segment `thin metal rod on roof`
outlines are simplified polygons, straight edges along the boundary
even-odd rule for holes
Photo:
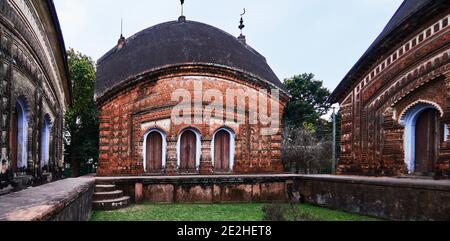
[[[123,16],[121,19],[121,36],[123,36]]]
[[[239,28],[241,32],[241,36],[243,31],[243,30],[245,27],[243,17],[246,13],[246,9],[244,7],[243,11],[245,11],[241,14],[241,18]]]
[[[184,0],[180,0],[181,4],[181,16],[185,15],[184,14],[184,3],[185,1]]]

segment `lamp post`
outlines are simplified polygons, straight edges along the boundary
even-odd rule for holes
[[[337,132],[336,125],[336,111],[335,113],[336,108],[334,106],[333,108],[333,112],[332,117],[333,115],[333,138],[332,149],[333,147],[332,154],[332,174],[335,175],[336,173],[336,136]]]

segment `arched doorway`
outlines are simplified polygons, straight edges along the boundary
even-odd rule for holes
[[[41,168],[47,170],[45,171],[49,171],[50,148],[50,142],[51,124],[51,120],[49,116],[45,115],[42,127],[41,134]]]
[[[224,129],[219,129],[216,133],[213,138],[212,152],[212,158],[214,162],[214,168],[215,172],[222,173],[230,172],[233,170],[234,160],[234,133],[228,130],[223,128]]]
[[[440,133],[439,116],[442,114],[440,110],[433,105],[428,103],[419,103],[408,109],[401,119],[401,123],[405,128],[404,142],[405,156],[405,161],[408,168],[409,174],[422,175],[430,175],[434,170],[434,163],[436,162],[439,145]]]
[[[415,152],[415,173],[419,174],[426,175],[433,172],[434,168],[434,164],[436,160],[437,154],[437,146],[438,142],[437,138],[438,134],[438,111],[435,109],[426,109],[419,115],[416,123]]]
[[[14,172],[21,171],[27,167],[28,163],[28,116],[27,112],[26,103],[22,98],[18,98],[15,106],[15,110],[11,117],[10,140],[10,153],[12,169]]]
[[[10,148],[10,154],[11,166],[13,173],[17,172],[18,168],[18,138],[19,134],[18,127],[18,115],[19,109],[16,105],[11,117],[10,132],[9,142]]]
[[[182,132],[179,139],[178,148],[179,171],[183,173],[192,173],[197,172],[200,165],[200,154],[201,150],[200,135],[196,131],[188,129]]]
[[[164,133],[157,130],[151,130],[145,135],[144,152],[144,166],[145,172],[150,173],[160,173],[165,167],[166,148],[167,144],[166,141],[166,137]]]

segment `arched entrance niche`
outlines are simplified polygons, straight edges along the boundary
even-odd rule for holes
[[[146,173],[162,172],[166,165],[166,161],[167,139],[165,133],[157,129],[149,129],[144,136],[143,153],[144,165],[144,169]]]
[[[213,162],[215,172],[223,173],[228,172],[232,172],[234,167],[235,143],[235,133],[227,128],[221,128],[216,131],[213,137],[211,148],[211,155]]]
[[[405,162],[408,168],[409,174],[428,174],[433,172],[433,166],[437,158],[440,135],[439,117],[443,115],[443,111],[438,105],[431,102],[425,102],[421,101],[414,104],[403,113],[400,120],[401,125],[405,127],[404,140]]]
[[[26,169],[28,165],[28,114],[27,110],[28,110],[26,102],[24,98],[18,97],[15,106],[15,110],[13,114],[11,119],[10,136],[10,154],[12,169],[15,173],[16,172],[21,169]]]
[[[190,173],[199,171],[201,155],[201,136],[199,131],[195,129],[189,128],[180,133],[179,138],[177,145],[177,151],[178,167],[180,172],[186,172]]]
[[[51,119],[49,115],[48,114],[44,116],[41,133],[41,168],[47,167],[47,171],[49,171],[50,150],[50,146],[51,126]]]

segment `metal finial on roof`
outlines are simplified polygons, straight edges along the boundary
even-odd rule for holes
[[[243,17],[246,13],[246,9],[244,7],[244,11],[241,15],[240,23],[239,27],[240,31],[240,36],[238,36],[238,40],[245,45],[246,45],[246,38],[243,34],[243,30],[245,27]]]
[[[121,36],[123,36],[123,18],[121,18]]]
[[[184,14],[184,4],[185,0],[180,0],[181,4],[181,16],[185,15]]]
[[[117,47],[119,50],[122,49],[125,44],[126,40],[124,36],[123,35],[123,17],[121,20],[121,32],[120,37],[118,41]]]
[[[245,27],[243,17],[246,13],[246,9],[244,8],[243,12],[244,11],[241,15],[240,23],[239,28],[241,32],[241,36],[242,35],[242,31]]]
[[[180,0],[181,4],[181,15],[178,20],[180,23],[185,23],[186,21],[186,17],[184,15],[184,5],[185,1],[184,0]]]

